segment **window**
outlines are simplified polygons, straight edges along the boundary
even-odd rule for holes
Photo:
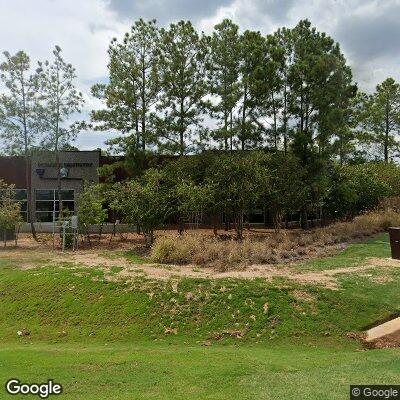
[[[39,222],[52,222],[54,217],[57,220],[59,216],[59,210],[58,191],[54,189],[47,190],[39,189],[35,191],[36,209],[36,220]],[[63,209],[69,209],[73,214],[75,210],[74,195],[74,190],[61,190],[61,198]]]
[[[54,200],[54,190],[36,190],[36,199],[37,201],[46,200]]]

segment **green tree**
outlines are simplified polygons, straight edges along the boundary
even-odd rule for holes
[[[273,35],[269,35],[264,39],[258,38],[258,45],[256,49],[251,51],[255,54],[254,66],[250,72],[250,93],[252,94],[255,111],[252,116],[254,121],[264,136],[263,139],[269,148],[277,151],[280,146],[281,138],[283,131],[280,120],[287,118],[287,100],[285,100],[286,93],[284,89],[287,87],[285,74],[287,70],[287,60],[284,53],[290,51],[286,47],[288,43],[283,41],[279,31]],[[287,141],[284,140],[284,147],[286,153],[287,151]],[[287,134],[282,136],[287,139]]]
[[[399,150],[398,136],[400,128],[400,85],[392,78],[388,78],[376,87],[376,92],[367,99],[365,106],[366,107],[361,124],[362,128],[366,133],[367,142],[376,144],[380,148],[385,162],[389,162],[390,154]]]
[[[166,151],[183,155],[195,150],[200,138],[196,134],[195,128],[199,127],[201,120],[201,116],[205,108],[204,98],[207,94],[206,75],[206,66],[208,54],[208,45],[205,36],[200,37],[189,21],[181,21],[176,24],[171,24],[169,29],[161,29],[160,60],[160,72],[162,91],[158,108],[160,115],[156,117],[157,129],[157,134],[159,141],[159,148]]]
[[[124,135],[108,142],[115,147],[117,152],[126,152],[128,148],[132,147],[137,150],[145,151],[148,145],[153,142],[152,135],[151,120],[158,97],[160,91],[157,50],[159,46],[159,33],[155,20],[147,21],[140,19],[132,25],[130,32],[126,33],[121,43],[114,38],[111,42],[108,52],[110,60],[108,65],[109,73],[109,84],[97,84],[92,87],[92,94],[104,102],[106,108],[92,112],[92,119],[95,124],[95,129],[103,130],[115,129]]]
[[[145,173],[142,179],[114,185],[114,198],[111,203],[110,207],[121,214],[125,222],[139,226],[142,230],[144,234],[146,246],[151,246],[154,241],[154,230],[164,224],[170,212],[171,208],[169,202],[169,194],[164,181],[164,174],[156,169],[148,169]]]
[[[265,40],[259,32],[246,31],[241,35],[240,42],[240,78],[239,89],[240,97],[238,107],[238,114],[236,119],[237,125],[237,135],[241,150],[256,148],[261,147],[263,140],[261,126],[257,119],[258,103],[257,93],[254,89],[255,74],[261,68],[265,47]]]
[[[267,170],[263,174],[269,178],[263,186],[262,199],[266,207],[272,211],[275,229],[280,229],[283,218],[288,219],[289,215],[301,209],[307,198],[308,192],[303,183],[304,171],[297,158],[290,154],[286,154],[279,152],[264,157],[261,167]]]
[[[290,92],[289,97],[289,108],[291,123],[294,127],[292,131],[292,151],[299,159],[305,170],[304,183],[308,189],[309,199],[302,209],[302,225],[307,228],[308,212],[320,212],[328,192],[328,182],[327,169],[328,161],[331,156],[331,145],[334,133],[343,128],[341,108],[346,109],[348,102],[355,94],[355,87],[351,83],[351,72],[342,53],[338,44],[325,34],[317,31],[308,20],[301,21],[292,31],[293,62],[289,71]]]
[[[372,210],[377,207],[381,200],[386,197],[391,195],[391,191],[390,184],[383,179],[379,172],[379,169],[374,168],[374,164],[366,164],[348,166],[344,171],[353,189],[356,194],[356,198],[353,204],[351,212],[353,216],[359,213]]]
[[[262,190],[267,178],[264,174],[265,170],[260,167],[260,158],[262,161],[262,155],[256,153],[242,154],[222,155],[215,158],[214,162],[210,165],[206,182],[211,191],[212,200],[215,208],[229,216],[234,217],[235,225],[238,240],[243,240],[243,228],[244,214],[254,208],[259,202],[261,198]]]
[[[322,154],[330,151],[329,143],[335,131],[341,125],[341,118],[337,118],[335,111],[347,106],[347,102],[355,95],[355,88],[351,83],[351,72],[342,53],[338,44],[334,42],[332,38],[323,33],[318,32],[308,20],[301,21],[292,31],[293,49],[293,63],[290,69],[289,78],[291,85],[290,100],[290,111],[296,127],[293,132],[295,145],[294,150],[302,162],[306,163],[310,151],[317,151]]]
[[[192,181],[187,179],[181,179],[175,183],[172,193],[173,212],[171,214],[177,216],[179,228],[178,229],[179,234],[183,234],[184,224],[185,220],[191,219],[195,224],[199,223],[203,211],[207,210],[211,200],[211,190],[207,184],[196,184]]]
[[[293,63],[293,49],[292,30],[285,28],[281,28],[274,34],[274,38],[267,41],[269,52],[273,63],[272,66],[277,66],[277,78],[273,80],[273,88],[279,92],[274,96],[278,98],[275,100],[280,106],[278,113],[280,117],[281,125],[277,130],[276,136],[282,134],[284,154],[288,153],[290,134],[290,127],[289,123],[290,113],[289,107],[290,89],[289,72]]]
[[[90,244],[90,225],[99,225],[103,224],[107,217],[107,210],[104,206],[106,200],[101,185],[91,185],[85,184],[84,191],[78,196],[78,219],[81,232],[84,232],[87,236],[89,242]]]
[[[209,77],[210,93],[216,97],[216,101],[210,103],[211,116],[216,118],[218,125],[212,136],[216,140],[220,142],[225,150],[233,150],[234,124],[234,110],[239,98],[239,70],[241,53],[240,44],[239,27],[229,19],[225,19],[220,23],[215,26],[210,41],[210,61],[208,65],[208,73]]]
[[[5,149],[8,154],[23,154],[25,158],[25,171],[27,195],[27,220],[31,225],[31,232],[36,241],[36,233],[31,212],[32,208],[32,192],[30,174],[30,163],[32,151],[38,141],[39,133],[37,129],[36,111],[37,97],[36,99],[37,82],[36,75],[31,73],[31,66],[29,56],[25,52],[21,51],[12,56],[9,52],[3,52],[6,59],[0,66],[0,78],[5,87],[5,91],[0,94],[0,136],[4,141]]]
[[[325,201],[324,208],[324,216],[325,220],[334,220],[351,217],[353,214],[358,197],[355,188],[346,172],[346,167],[342,166],[343,165],[332,164],[329,169],[329,177],[330,179],[329,192]]]
[[[79,113],[84,102],[82,94],[76,88],[74,82],[76,75],[75,68],[70,64],[65,62],[61,54],[61,48],[57,45],[53,52],[54,58],[52,64],[47,61],[39,63],[38,74],[38,86],[40,106],[38,109],[37,124],[39,129],[43,132],[42,147],[54,152],[55,160],[57,168],[57,183],[58,199],[60,206],[60,212],[62,209],[61,186],[61,167],[59,155],[60,148],[66,145],[76,138],[77,133],[80,131],[83,125],[80,123],[71,123],[70,118],[75,113]]]
[[[6,231],[10,230],[14,230],[18,224],[22,222],[21,211],[21,206],[19,202],[15,200],[15,186],[6,184],[3,180],[0,180],[0,229],[4,235],[4,246],[6,246]]]
[[[177,205],[171,214],[174,219],[178,221],[178,231],[182,233],[184,226],[183,222],[188,219],[198,222],[202,213],[208,213],[212,215],[213,219],[215,235],[217,231],[217,226],[216,222],[218,210],[213,199],[213,192],[207,182],[208,172],[210,165],[214,162],[216,155],[211,151],[206,151],[199,154],[192,155],[185,157],[181,157],[168,163],[163,169],[168,187],[171,195],[171,204]]]
[[[338,118],[340,118],[339,123],[334,133],[334,138],[332,144],[332,152],[338,156],[340,165],[353,162],[358,157],[360,144],[361,143],[365,142],[363,133],[359,128],[361,119],[365,110],[364,104],[366,95],[361,92],[357,92],[356,96],[349,100],[348,106],[347,108],[343,107],[336,112]],[[331,113],[334,114],[335,110]]]

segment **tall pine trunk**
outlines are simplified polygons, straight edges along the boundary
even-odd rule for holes
[[[384,150],[384,160],[387,164],[389,160],[388,154],[389,140],[389,129],[390,131],[389,123],[390,125],[389,116],[389,103],[387,100],[385,110],[385,131]]]
[[[25,170],[26,177],[27,199],[27,222],[30,223],[31,231],[34,240],[37,240],[36,229],[35,229],[33,213],[32,211],[33,209],[32,184],[31,183],[31,160],[29,156],[26,151],[25,160],[26,167]]]
[[[32,212],[33,208],[32,192],[31,175],[31,159],[28,148],[28,133],[27,120],[26,99],[24,81],[22,81],[23,110],[23,121],[24,143],[25,169],[25,173],[27,196],[27,222],[30,223],[32,235],[35,241],[37,238]]]

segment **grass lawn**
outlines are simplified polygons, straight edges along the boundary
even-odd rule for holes
[[[2,386],[11,376],[26,382],[41,382],[51,378],[64,386],[63,399],[295,399],[349,399],[349,384],[366,383],[396,384],[400,375],[399,349],[364,351],[359,343],[346,337],[346,333],[363,330],[366,325],[400,312],[399,268],[371,270],[367,273],[341,274],[339,291],[313,285],[304,285],[281,278],[270,282],[259,279],[249,281],[233,279],[210,280],[202,279],[181,279],[177,286],[167,281],[151,281],[141,276],[125,281],[107,280],[103,270],[67,264],[53,265],[25,270],[19,267],[18,257],[3,257],[0,251],[0,380]],[[361,244],[354,244],[336,256],[310,262],[294,267],[298,271],[316,271],[355,266],[365,263],[369,257],[385,258],[390,255],[387,235],[380,236]],[[29,330],[30,336],[17,337],[16,332],[22,329]],[[3,388],[0,398],[19,398],[6,395]],[[119,268],[116,264],[108,273],[112,275]],[[134,260],[135,254],[127,253],[126,258]]]
[[[64,386],[63,398],[70,399],[272,399],[348,399],[349,384],[364,383],[398,383],[400,368],[398,362],[399,351],[387,350],[360,352],[350,349],[339,349],[297,346],[220,346],[203,347],[186,345],[163,345],[150,343],[134,345],[119,344],[103,345],[56,345],[52,344],[3,346],[0,352],[0,379],[4,382],[11,376],[16,376],[25,382],[42,382],[51,377]]]

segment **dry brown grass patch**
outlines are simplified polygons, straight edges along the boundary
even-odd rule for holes
[[[208,236],[191,232],[181,236],[162,236],[157,239],[152,249],[150,257],[153,262],[160,263],[185,264],[194,264],[204,266],[213,266],[222,271],[254,264],[272,264],[287,263],[319,255],[331,253],[334,248],[341,244],[364,238],[385,230],[392,225],[400,225],[400,214],[391,209],[359,215],[350,222],[338,222],[326,227],[316,229],[312,231],[282,231],[271,234],[262,238],[258,237],[247,237],[241,242],[236,241],[230,237],[226,238]]]

